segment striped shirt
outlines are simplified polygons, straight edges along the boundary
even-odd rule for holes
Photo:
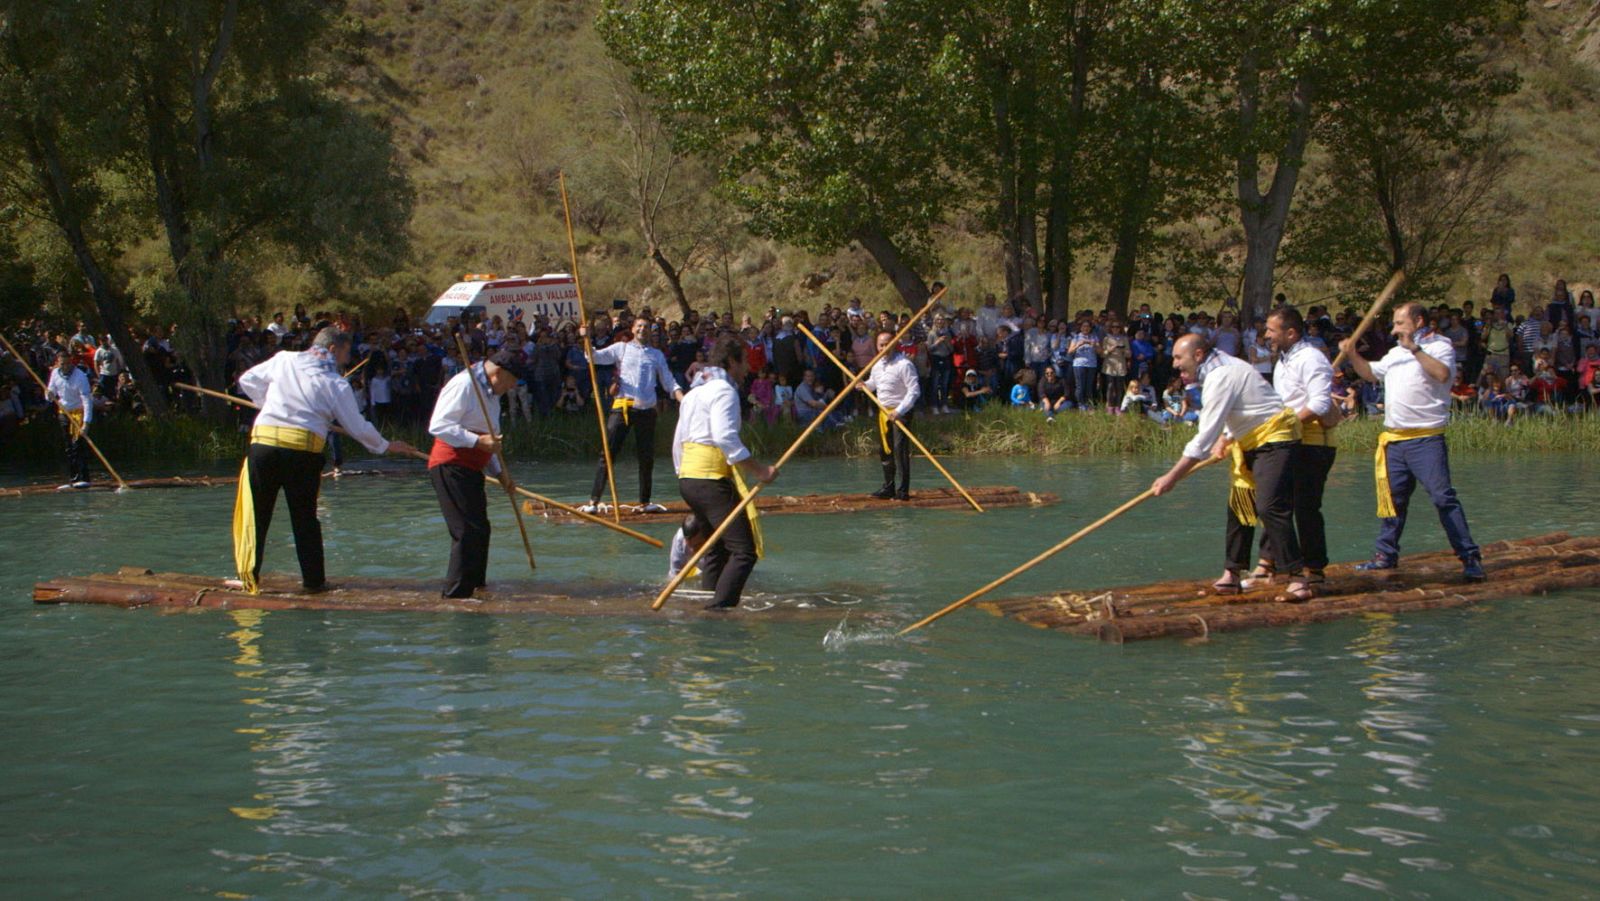
[[[596,365],[615,365],[619,396],[631,399],[635,410],[650,410],[657,402],[657,389],[670,395],[678,389],[663,353],[657,349],[629,341],[595,349],[591,358]]]

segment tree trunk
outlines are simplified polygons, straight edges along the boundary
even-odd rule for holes
[[[1015,140],[1011,119],[1010,88],[1010,67],[1002,62],[996,62],[991,81],[991,109],[995,139],[996,220],[1002,243],[1002,264],[1005,283],[1005,298],[1007,302],[1022,291],[1022,270],[1020,256],[1019,236],[1016,229],[1018,218],[1017,187],[1017,162]]]
[[[930,293],[927,285],[922,276],[907,265],[899,248],[876,224],[860,227],[854,237],[871,255],[894,285],[902,300],[911,311],[917,312],[925,305]]]
[[[73,198],[75,192],[68,179],[52,134],[47,124],[35,120],[25,124],[25,139],[36,181],[46,197],[55,223],[61,232],[88,284],[105,333],[109,335],[139,386],[148,414],[161,420],[170,414],[165,397],[159,390],[138,344],[134,341],[125,317],[121,301],[114,292],[88,241]]]
[[[1152,168],[1155,149],[1156,131],[1147,128],[1140,139],[1131,177],[1126,179],[1118,220],[1106,307],[1125,318],[1129,306],[1140,244],[1145,236],[1145,228],[1154,207]]]
[[[1049,288],[1048,316],[1058,318],[1066,317],[1070,310],[1070,291],[1075,258],[1071,233],[1076,170],[1075,155],[1085,109],[1090,51],[1094,35],[1092,24],[1081,18],[1073,30],[1071,53],[1072,72],[1067,113],[1062,122],[1053,123],[1049,182],[1050,194],[1047,212],[1045,241]]]
[[[1246,239],[1246,257],[1240,305],[1242,319],[1247,322],[1266,314],[1271,306],[1276,258],[1284,235],[1292,202],[1310,133],[1313,89],[1309,81],[1302,79],[1295,84],[1288,101],[1291,127],[1284,145],[1276,154],[1272,183],[1265,195],[1259,190],[1260,162],[1258,153],[1252,149],[1253,133],[1259,108],[1259,75],[1253,50],[1247,51],[1241,59],[1238,75],[1240,142],[1241,150],[1237,159],[1238,200]]]
[[[680,321],[686,317],[690,308],[682,283],[680,272],[666,257],[658,245],[652,243],[649,248],[649,257],[661,271],[666,279],[673,295],[673,302],[676,308],[675,315]]]

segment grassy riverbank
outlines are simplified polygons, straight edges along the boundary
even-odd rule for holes
[[[1064,457],[1136,455],[1175,456],[1194,431],[1189,425],[1165,429],[1146,419],[1100,413],[1064,413],[1051,423],[1034,411],[994,408],[975,415],[918,416],[912,426],[917,436],[937,455],[1029,455]],[[235,426],[220,426],[198,419],[181,417],[165,422],[114,420],[97,421],[91,435],[114,463],[172,472],[205,468],[240,457],[246,438]],[[1586,452],[1600,447],[1600,416],[1529,416],[1509,426],[1483,417],[1462,417],[1453,422],[1448,433],[1453,451],[1510,456],[1546,452]],[[515,423],[507,433],[508,452],[514,460],[589,460],[599,453],[599,440],[593,415],[565,415],[529,423]],[[0,467],[49,473],[61,467],[60,435],[53,420],[38,416],[0,441]],[[878,439],[874,422],[858,419],[844,428],[812,435],[801,452],[806,457],[875,455]],[[743,435],[756,455],[771,460],[792,444],[801,429],[790,422],[771,425],[748,424]],[[1377,419],[1347,421],[1339,430],[1339,446],[1348,452],[1371,451],[1382,428]],[[421,425],[389,428],[385,433],[425,448],[431,443]],[[669,410],[658,423],[657,448],[666,454],[676,415]],[[367,456],[365,450],[346,442],[346,453],[353,461]],[[633,455],[631,441],[620,455],[625,459]]]

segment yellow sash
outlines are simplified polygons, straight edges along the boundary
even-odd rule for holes
[[[312,453],[322,453],[325,446],[325,439],[311,431],[295,427],[264,425],[256,425],[251,430],[250,443]]]
[[[613,412],[621,412],[625,425],[630,425],[629,412],[635,405],[635,400],[631,398],[619,395],[613,399]]]
[[[732,479],[741,497],[746,497],[751,493],[737,468],[728,463],[721,449],[711,445],[686,441],[681,448],[680,477],[702,479]],[[757,506],[753,503],[744,508],[752,531],[758,558],[764,558],[764,541]],[[692,571],[685,578],[694,576],[696,572]],[[712,523],[713,528],[720,524]]]
[[[73,440],[77,440],[83,433],[84,411],[80,408],[70,409],[72,410],[58,408],[59,412],[68,420],[70,434]]]
[[[254,575],[256,560],[256,527],[248,458],[246,458],[239,475],[232,525],[235,565],[239,579],[250,594],[257,594],[259,590]]]
[[[1266,444],[1291,441],[1299,438],[1301,424],[1295,412],[1286,408],[1243,435],[1237,437],[1231,445],[1230,488],[1229,506],[1235,517],[1242,525],[1253,526],[1260,524],[1255,507],[1255,479],[1245,460],[1245,453]]]
[[[885,408],[880,407],[878,414],[878,429],[883,452],[886,455],[892,453],[892,449],[889,436],[890,428],[890,421]]]
[[[1303,445],[1311,446],[1330,447],[1336,446],[1333,430],[1324,426],[1318,418],[1301,422],[1301,441]]]
[[[1375,471],[1377,502],[1377,515],[1381,518],[1391,518],[1398,515],[1393,503],[1387,468],[1387,446],[1392,442],[1413,440],[1443,434],[1446,429],[1442,427],[1403,429],[1387,429],[1380,434],[1375,455]]]

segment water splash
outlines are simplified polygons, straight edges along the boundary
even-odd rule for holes
[[[879,628],[865,628],[852,633],[848,629],[848,611],[839,624],[827,632],[822,643],[825,650],[837,651],[854,644],[884,644],[894,642],[898,636],[894,630]]]

